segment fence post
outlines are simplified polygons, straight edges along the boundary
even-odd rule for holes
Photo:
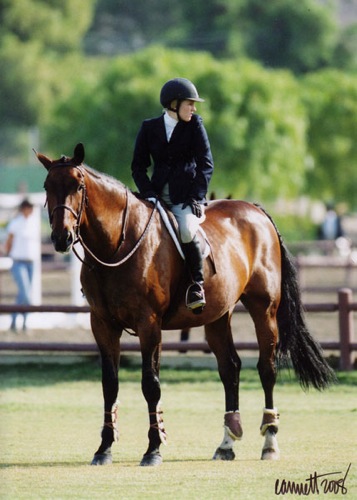
[[[343,370],[348,371],[352,369],[351,352],[350,346],[352,342],[353,334],[353,312],[350,306],[352,302],[352,289],[344,288],[339,290],[338,294],[339,314],[339,324],[340,346],[340,368]]]

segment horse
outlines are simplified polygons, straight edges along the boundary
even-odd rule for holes
[[[38,159],[48,171],[44,184],[52,241],[56,252],[68,253],[78,243],[84,248],[84,256],[81,271],[81,286],[89,305],[91,328],[101,356],[104,405],[104,419],[100,444],[91,462],[92,466],[112,463],[112,445],[118,436],[118,409],[117,402],[119,383],[120,339],[124,330],[139,337],[142,362],[141,384],[149,415],[148,446],[140,462],[140,466],[155,466],[162,463],[161,444],[167,442],[160,402],[161,396],[159,373],[163,331],[204,326],[209,349],[214,353],[225,394],[224,429],[223,439],[214,452],[213,460],[234,460],[233,444],[244,435],[239,405],[240,358],[234,347],[231,326],[232,312],[240,299],[254,322],[259,350],[258,370],[265,400],[260,432],[264,439],[261,458],[274,460],[280,458],[277,438],[279,415],[272,399],[278,368],[287,359],[291,362],[303,389],[312,386],[321,391],[334,381],[334,373],[324,358],[319,344],[310,334],[306,326],[296,272],[292,258],[272,218],[259,205],[237,200],[216,200],[208,203],[205,220],[202,225],[211,248],[211,258],[205,258],[204,265],[206,300],[207,304],[201,314],[194,314],[185,307],[185,292],[190,279],[187,267],[157,208],[157,204],[142,199],[118,180],[84,164],[85,148],[80,142],[74,149],[73,156],[53,160],[40,153],[36,153]]]

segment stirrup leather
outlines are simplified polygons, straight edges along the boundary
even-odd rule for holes
[[[186,307],[191,310],[193,310],[201,307],[202,309],[206,304],[205,295],[204,290],[202,284],[198,282],[193,282],[188,288],[186,294]]]

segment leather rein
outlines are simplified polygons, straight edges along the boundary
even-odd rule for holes
[[[84,170],[81,165],[72,165],[63,163],[52,166],[49,171],[53,168],[61,167],[65,166],[75,168],[81,173],[81,183],[79,187],[82,192],[82,197],[78,213],[71,207],[64,204],[56,205],[51,212],[50,217],[50,224],[52,224],[53,216],[55,211],[62,208],[69,211],[76,219],[76,224],[74,227],[74,231],[76,238],[72,246],[73,252],[80,261],[84,264],[89,265],[78,253],[74,247],[75,244],[80,243],[85,251],[99,264],[108,267],[118,267],[130,259],[139,248],[147,234],[157,208],[157,198],[156,200],[149,219],[143,232],[138,240],[132,249],[128,254],[118,261],[113,263],[109,262],[105,262],[98,258],[89,248],[85,243],[80,233],[80,228],[82,215],[86,206],[88,206],[88,201]],[[126,200],[123,216],[123,227],[118,247],[115,253],[119,251],[125,239],[127,225],[128,221],[129,207],[130,203],[129,198],[129,190],[125,186]],[[47,203],[47,197],[46,199],[45,207]]]

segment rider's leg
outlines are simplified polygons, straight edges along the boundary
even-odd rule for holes
[[[203,261],[199,242],[196,235],[191,242],[182,244],[182,248],[185,256],[188,267],[190,271],[193,283],[188,288],[186,296],[186,304],[188,308],[194,310],[199,308],[203,308],[206,304],[203,286],[204,282],[203,271]]]

